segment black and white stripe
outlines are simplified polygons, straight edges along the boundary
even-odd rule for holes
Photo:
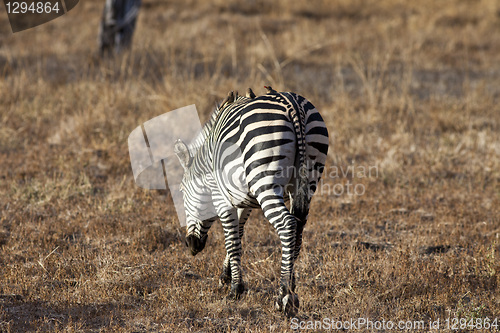
[[[294,263],[299,254],[302,241],[302,232],[308,216],[309,204],[323,170],[328,148],[328,131],[320,114],[310,102],[300,95],[288,92],[277,93],[269,87],[267,95],[256,97],[250,89],[247,97],[230,95],[215,111],[198,136],[189,146],[180,141],[176,142],[175,151],[185,170],[181,188],[183,192],[187,223],[187,235],[186,242],[194,256],[204,248],[208,232],[216,217],[220,218],[224,230],[227,255],[223,265],[220,283],[231,283],[230,297],[238,298],[244,289],[241,273],[241,241],[244,225],[252,208],[261,207],[265,216],[277,231],[282,244],[281,279],[277,307],[292,316],[298,308],[298,298],[295,293]],[[291,210],[284,203],[290,199]]]

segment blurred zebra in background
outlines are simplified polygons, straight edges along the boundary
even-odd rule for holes
[[[115,55],[126,49],[130,48],[138,14],[141,4],[141,0],[106,0],[100,25],[98,41],[99,52],[101,56],[106,55]]]
[[[181,182],[187,226],[186,244],[194,256],[205,247],[209,229],[218,216],[221,220],[225,237],[226,257],[220,279],[220,284],[231,284],[229,297],[237,299],[245,291],[241,273],[241,242],[244,226],[252,208],[262,208],[264,215],[275,228],[281,241],[282,255],[280,284],[276,308],[293,317],[299,308],[299,300],[295,292],[295,276],[293,268],[301,247],[303,229],[306,223],[310,202],[323,171],[329,142],[327,128],[320,114],[310,102],[300,95],[288,92],[279,93],[268,87],[267,95],[256,97],[250,88],[246,97],[235,95],[231,92],[228,97],[214,112],[198,136],[188,145],[180,140],[176,142],[174,150],[185,171]],[[289,199],[290,211],[284,203]]]

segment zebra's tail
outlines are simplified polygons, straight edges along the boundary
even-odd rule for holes
[[[306,221],[309,209],[309,189],[308,172],[306,154],[305,122],[306,115],[302,106],[292,97],[295,103],[291,104],[295,106],[292,111],[291,114],[297,138],[297,149],[299,157],[298,170],[297,185],[291,206],[291,214],[295,216],[299,221],[299,225],[303,225]]]

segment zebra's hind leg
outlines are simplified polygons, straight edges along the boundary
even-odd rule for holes
[[[278,297],[275,303],[276,309],[284,312],[287,316],[291,317],[295,316],[299,308],[299,299],[297,295],[294,291],[294,269],[296,241],[297,227],[297,218],[291,214],[284,203],[283,196],[277,188],[273,187],[274,188],[261,192],[257,198],[263,210],[265,216],[277,231],[282,245],[282,258],[280,283],[278,293]]]
[[[306,220],[302,221],[298,219],[297,220],[296,236],[295,240],[294,259],[295,262],[297,260],[300,253],[302,242],[303,229],[307,221]],[[295,292],[296,282],[295,273],[292,274],[291,288],[293,292]]]
[[[219,286],[222,287],[231,284],[231,274],[230,259],[229,254],[226,254],[222,269],[222,272],[219,278]],[[237,211],[239,223],[239,237],[241,242],[244,232],[244,226],[251,212],[251,208],[238,208]]]
[[[282,311],[289,317],[295,316],[298,311],[300,305],[298,296],[295,292],[295,278],[294,265],[296,257],[295,255],[296,229],[297,219],[292,215],[288,213],[283,219],[283,226],[277,228],[282,245],[282,255],[281,274],[279,291],[275,306],[277,310]]]
[[[223,272],[223,276],[226,269],[225,267],[230,267],[231,287],[228,298],[233,299],[239,299],[245,289],[242,278],[241,271],[241,241],[238,214],[237,209],[231,208],[219,215],[224,230],[225,240],[225,244],[229,265],[224,267]]]

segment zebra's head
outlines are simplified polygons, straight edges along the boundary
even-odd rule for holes
[[[192,203],[200,203],[199,197],[200,195],[197,189],[196,183],[193,179],[191,167],[193,160],[188,147],[182,140],[177,140],[174,146],[174,151],[180,162],[184,170],[183,177],[179,188],[183,195],[184,206],[186,215],[187,233],[185,244],[190,250],[193,256],[202,251],[205,247],[208,236],[208,231],[213,221],[209,219],[205,220],[200,214],[200,207],[202,212],[204,208]]]
[[[205,246],[208,236],[206,233],[203,237],[199,238],[198,237],[194,235],[190,235],[186,236],[185,244],[190,250],[192,255],[194,256],[203,250]]]

